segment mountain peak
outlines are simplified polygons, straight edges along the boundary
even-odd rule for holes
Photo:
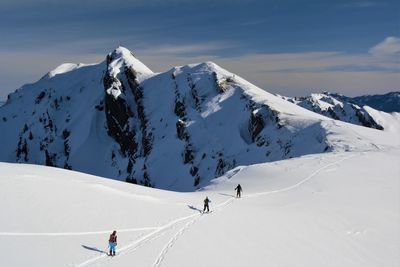
[[[276,97],[211,62],[184,65],[156,75],[124,47],[119,47],[107,55],[104,61],[98,64],[81,67],[76,64],[64,64],[51,73],[61,75],[24,86],[11,96],[7,104],[0,107],[0,140],[8,140],[0,143],[0,161],[42,164],[80,171],[158,188],[191,191],[208,184],[213,179],[239,166],[285,159],[314,153],[377,148],[370,139],[360,139],[351,126],[329,119]],[[336,105],[326,103],[327,108],[333,109]],[[355,108],[352,115],[362,112]]]
[[[110,72],[116,75],[117,74],[121,71],[121,67],[125,67],[133,69],[138,75],[147,74],[153,74],[153,72],[144,64],[128,49],[124,47],[120,46],[107,55],[107,62],[110,69],[111,66]]]

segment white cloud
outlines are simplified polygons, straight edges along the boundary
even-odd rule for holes
[[[373,7],[384,6],[385,4],[381,2],[377,1],[354,1],[352,2],[338,5],[340,6],[338,7],[349,8],[369,8]]]
[[[176,46],[175,45],[141,46],[137,49],[129,42],[123,45],[132,50],[139,59],[154,71],[163,72],[175,66],[208,61],[213,61],[226,69],[271,92],[286,95],[304,95],[314,91],[329,90],[351,95],[379,93],[400,89],[400,66],[398,58],[399,52],[399,38],[393,37],[388,37],[381,43],[370,49],[368,53],[351,54],[340,52],[317,52],[262,54],[250,54],[233,57],[223,57],[215,55],[215,51],[232,48],[236,44],[212,43],[204,44],[200,43]],[[65,62],[76,62],[90,63],[102,61],[109,51],[97,52],[91,54],[80,51],[68,51],[68,53],[59,53],[65,51],[66,47],[56,47],[52,49],[40,50],[25,52],[0,52],[0,57],[2,61],[0,65],[0,78],[2,82],[0,90],[0,99],[5,97],[10,90],[5,89],[14,89],[26,82],[33,82],[58,65]],[[82,43],[81,47],[85,50],[94,45]],[[104,41],[103,46],[109,46],[111,50],[116,47]],[[379,55],[393,55],[391,56],[375,56]]]
[[[153,54],[148,51],[138,51],[139,58],[155,71],[165,71],[177,65],[208,61],[212,61],[224,68],[243,77],[247,80],[270,92],[284,95],[297,96],[319,91],[328,90],[352,96],[366,94],[386,93],[391,90],[400,90],[400,65],[391,59],[375,57],[368,53],[360,54],[349,54],[338,52],[319,52],[264,54],[253,54],[227,58],[204,54],[194,56],[166,54]]]
[[[328,90],[351,95],[357,95],[373,93],[385,93],[391,90],[400,90],[400,67],[393,62],[377,59],[367,54],[352,54],[325,52],[315,52],[313,53],[304,53],[270,54],[245,56],[235,59],[218,59],[215,61],[229,70],[242,76],[246,79],[255,84],[268,91],[285,95],[302,95],[319,91]]]
[[[205,43],[200,43],[184,45],[163,45],[148,47],[144,49],[143,48],[138,51],[147,54],[152,53],[150,54],[161,56],[169,55],[178,56],[186,54],[197,55],[202,54],[206,54],[213,51],[231,48],[233,47],[233,44],[228,44],[220,42],[209,42]]]
[[[155,53],[150,50],[141,50],[136,53],[143,61],[153,67],[157,71],[163,71],[176,65],[208,61],[214,61],[224,67],[233,72],[244,69],[254,73],[281,73],[285,74],[290,73],[303,73],[307,72],[312,73],[335,72],[341,71],[345,72],[364,71],[399,72],[400,68],[399,64],[391,59],[381,58],[374,57],[367,53],[361,54],[349,54],[338,52],[315,52],[293,53],[261,54],[251,54],[232,57],[222,57],[210,55],[206,52],[193,55],[171,54]],[[182,51],[178,47],[176,51]]]
[[[390,37],[385,38],[385,40],[370,49],[369,52],[370,53],[375,56],[400,56],[400,38],[390,36]]]

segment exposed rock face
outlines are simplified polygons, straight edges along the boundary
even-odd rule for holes
[[[146,186],[152,186],[146,165],[147,157],[150,153],[152,148],[152,134],[148,131],[147,122],[143,100],[143,94],[138,77],[142,75],[141,69],[145,69],[148,74],[152,72],[144,68],[136,70],[134,66],[130,65],[128,59],[123,58],[123,53],[127,54],[127,51],[119,51],[117,50],[107,56],[107,69],[103,81],[105,93],[104,98],[108,135],[112,137],[119,146],[122,156],[128,159],[126,167],[126,181],[134,183],[138,182]],[[133,169],[139,158],[142,163],[139,173]],[[119,71],[115,71],[116,65],[119,67]],[[120,64],[115,64],[115,61],[121,61]]]
[[[90,65],[76,64],[63,64],[34,84],[26,85],[10,95],[6,104],[0,108],[0,138],[7,141],[0,143],[0,161],[40,164],[70,169],[148,186],[185,191],[189,191],[205,185],[211,180],[238,166],[277,160],[313,153],[336,150],[335,143],[330,140],[326,128],[336,127],[333,121],[308,111],[270,94],[210,62],[174,68],[164,73],[155,74],[133,56],[129,50],[120,47],[108,55],[103,63]],[[365,117],[362,110],[352,109],[361,123],[375,125]],[[326,111],[340,117],[334,106]],[[354,143],[363,142],[354,137]]]

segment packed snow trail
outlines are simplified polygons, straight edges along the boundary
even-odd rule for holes
[[[323,166],[315,171],[307,177],[299,182],[293,185],[280,189],[269,191],[257,193],[246,195],[240,198],[251,198],[260,196],[265,195],[272,194],[289,191],[300,186],[305,183],[311,179],[321,171],[339,163],[357,156],[357,154],[355,154],[341,159],[332,163]]]
[[[310,266],[323,266],[325,261],[330,267],[343,266],[400,266],[397,248],[400,216],[399,212],[399,170],[398,161],[400,150],[392,151],[337,153],[315,155],[272,163],[249,166],[232,176],[235,170],[214,181],[203,191],[184,194],[154,190],[142,187],[131,186],[81,174],[74,176],[63,171],[33,166],[3,164],[2,179],[3,219],[0,239],[4,239],[2,266],[76,266],[104,253],[108,234],[88,234],[114,228],[135,229],[131,232],[121,233],[120,247],[132,246],[115,257],[105,257],[84,266],[199,266],[266,266],[270,265],[289,266],[295,263]],[[98,217],[99,211],[89,209],[108,198],[116,200],[105,203],[113,203],[117,211],[112,216],[114,222],[105,221]],[[206,194],[213,200],[210,206],[214,213],[198,216],[202,202]],[[76,199],[86,205],[69,206],[71,200],[60,196],[59,191],[68,196],[77,191]],[[233,188],[239,183],[244,185],[243,199],[233,199]],[[164,231],[154,232],[176,220],[194,215],[173,225]],[[99,188],[98,184],[125,192],[121,194]],[[144,196],[135,202],[129,202],[130,194]],[[27,232],[33,236],[14,236],[10,233]],[[199,251],[208,256],[194,259]],[[39,236],[43,234],[57,234],[62,231],[61,236]],[[68,236],[68,232],[79,232],[78,236]],[[26,177],[26,173],[36,173],[35,177]],[[85,218],[89,219],[76,222],[74,218]],[[221,206],[229,201],[235,205]],[[47,255],[44,259],[41,253],[45,250]],[[326,240],[324,247],[319,245]]]
[[[175,234],[173,236],[167,243],[162,250],[158,256],[154,264],[153,263],[153,267],[159,267],[161,264],[165,256],[168,252],[169,249],[173,247],[173,246],[180,236],[182,236],[187,229],[197,221],[200,217],[199,216],[194,218],[188,222]]]
[[[201,215],[205,214],[203,213],[199,214],[199,216],[195,217],[184,225],[167,243],[162,250],[153,265],[153,267],[159,267],[161,264],[165,256],[168,252],[173,246],[180,236],[182,236],[186,230],[188,230],[197,220],[201,218]],[[221,209],[221,208],[230,204],[234,201],[234,198],[230,198],[224,202],[219,204],[214,207],[214,211],[217,211]]]
[[[56,233],[58,232],[50,233],[34,233],[14,232],[0,232],[0,236],[75,236],[90,235],[105,234],[110,233],[114,230],[106,230],[104,231],[81,232],[62,232]],[[117,231],[119,232],[135,232],[140,231],[155,230],[161,228],[159,227],[144,227],[140,228],[135,228],[123,229]]]
[[[188,216],[182,217],[174,220],[164,225],[159,227],[154,231],[125,246],[121,247],[118,251],[118,255],[123,255],[127,251],[134,251],[136,247],[140,246],[150,241],[155,237],[157,237],[165,231],[183,221],[193,218],[193,221],[204,214],[196,213]],[[88,265],[108,257],[108,256],[103,254],[88,260],[76,266],[79,267],[88,266]],[[231,198],[215,206],[215,210],[226,205],[233,201],[233,198]],[[178,232],[182,230],[181,228]]]
[[[357,156],[357,154],[349,156],[323,166],[315,171],[304,179],[297,183],[291,186],[281,189],[251,194],[246,196],[240,197],[243,199],[257,197],[264,195],[272,194],[289,191],[294,189],[300,186],[305,183],[311,179],[316,175],[323,170],[328,168],[341,162]],[[160,253],[157,258],[152,267],[160,267],[165,257],[168,252],[174,245],[177,241],[179,237],[183,235],[200,217],[198,216],[188,222],[169,240]],[[232,197],[226,201],[215,206],[214,211],[221,210],[217,208],[220,208],[224,207],[232,203],[237,198]]]
[[[154,263],[152,267],[159,267],[168,252],[173,246],[175,244],[179,237],[183,235],[185,231],[199,219],[202,214],[200,213],[193,214],[176,219],[164,225],[157,228],[154,228],[155,230],[133,242],[118,249],[119,255],[123,255],[126,252],[131,250],[135,251],[135,248],[144,244],[148,242],[159,235],[163,232],[176,225],[181,222],[191,219],[190,221],[186,223],[183,227],[179,229],[175,235],[171,238],[163,248]],[[297,188],[311,179],[320,172],[325,169],[356,156],[358,154],[354,154],[349,156],[325,165],[315,171],[308,176],[297,183],[293,185],[280,189],[252,194],[241,197],[243,199],[256,197],[264,195],[272,194],[289,191]],[[77,265],[79,267],[87,266],[103,259],[108,258],[107,255],[102,254]],[[220,209],[233,202],[235,199],[234,197],[230,197],[230,198],[214,207],[215,211]]]
[[[181,222],[196,216],[200,216],[196,213],[191,215],[179,218],[168,223],[163,226],[160,227],[156,230],[144,236],[137,240],[132,243],[118,249],[119,254],[121,254],[125,251],[133,248],[149,241],[153,236],[158,234],[166,230],[180,222]],[[87,265],[95,262],[103,258],[108,257],[107,255],[102,255],[95,257],[84,262],[76,266],[79,266],[77,267],[87,266]]]

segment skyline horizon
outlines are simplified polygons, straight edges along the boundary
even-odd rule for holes
[[[27,83],[32,83],[61,64],[66,62],[87,63],[101,62],[107,54],[120,44],[136,54],[139,59],[156,72],[166,71],[175,66],[211,61],[269,92],[290,96],[299,96],[326,90],[352,96],[383,93],[400,90],[400,2],[393,0],[338,0],[333,2],[326,0],[289,0],[285,1],[271,0],[143,0],[123,1],[88,0],[82,1],[22,0],[17,2],[10,0],[5,0],[0,3],[2,14],[0,18],[0,34],[7,37],[0,44],[0,99],[5,99],[8,94]]]
[[[133,53],[137,59],[147,66],[156,73],[161,73],[166,72],[170,70],[175,67],[194,64],[199,64],[210,61],[231,72],[232,71],[212,60],[208,60],[196,62],[190,62],[186,64],[176,65],[162,69],[153,66],[148,64],[144,61],[133,51],[127,47],[120,44],[114,48],[104,55],[102,59],[100,55],[96,55],[99,59],[95,62],[74,62],[66,61],[52,68],[33,79],[33,81],[24,83],[19,86],[15,89],[13,89],[8,93],[4,95],[0,93],[0,102],[6,102],[9,94],[13,93],[25,85],[35,83],[41,79],[49,73],[64,64],[82,64],[87,65],[100,64],[106,60],[106,56],[113,51],[119,47],[123,47],[127,49]],[[314,89],[316,88],[308,88],[308,93],[302,94],[283,94],[280,89],[269,88],[265,88],[258,85],[242,76],[234,72],[232,73],[238,75],[243,78],[249,82],[270,93],[290,97],[298,97],[307,96],[311,94],[322,93],[326,92],[333,93],[342,94],[346,96],[352,97],[372,95],[383,95],[394,92],[400,92],[400,87],[391,89],[381,88],[377,88],[378,92],[373,92],[361,94],[346,94],[346,88],[343,88],[343,90],[324,88]]]

